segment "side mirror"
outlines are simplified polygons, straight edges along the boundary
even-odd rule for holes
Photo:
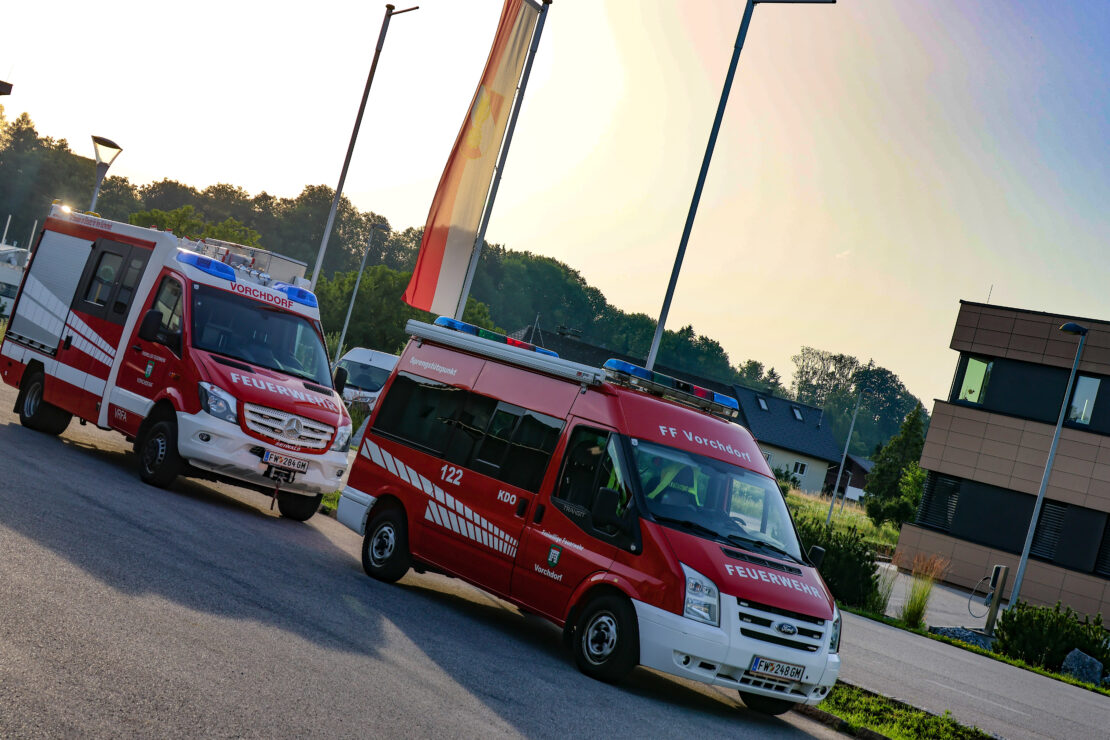
[[[341,397],[346,386],[348,378],[348,370],[344,367],[337,367],[334,372],[333,381],[335,391],[336,391]]]
[[[140,339],[151,342],[157,342],[159,330],[161,326],[163,317],[161,312],[155,309],[151,309],[144,314],[139,327],[138,334]]]
[[[808,556],[814,567],[819,569],[826,553],[826,549],[815,545],[808,550]]]
[[[619,502],[619,493],[612,488],[600,488],[593,504],[591,512],[594,525],[599,527],[608,526],[620,526],[621,520],[617,513]]]

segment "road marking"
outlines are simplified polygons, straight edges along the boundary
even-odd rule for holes
[[[970,695],[965,692],[960,692],[967,696],[972,696],[976,699],[989,703],[1006,710],[1012,712],[1026,716],[1029,716],[1028,713],[1023,712],[1007,705],[992,701],[977,695]],[[950,685],[929,679],[926,679],[927,681],[943,688],[950,689],[954,688]]]

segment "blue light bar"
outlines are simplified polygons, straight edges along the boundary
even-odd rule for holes
[[[684,403],[690,404],[728,418],[732,418],[738,415],[739,405],[736,399],[661,373],[654,372],[625,361],[614,358],[606,361],[602,368],[617,375],[616,381],[627,383]],[[714,406],[722,407],[715,410]]]
[[[714,402],[736,411],[739,410],[738,400],[733,397],[714,392],[713,397]]]
[[[234,269],[228,265],[193,252],[179,250],[176,256],[176,260],[184,264],[193,266],[201,271],[219,278],[225,279],[231,282],[236,282],[236,275]]]
[[[653,373],[642,367],[634,365],[625,361],[614,358],[607,360],[604,364],[602,368],[626,374],[643,380],[654,381]]]
[[[445,316],[441,316],[434,320],[434,325],[440,326],[449,329],[462,332],[474,336],[478,336],[478,327]]]
[[[535,352],[557,358],[559,357],[558,353],[544,348],[536,347]]]
[[[286,283],[278,282],[273,285],[273,289],[283,293],[292,301],[313,308],[318,308],[318,302],[316,297],[312,292]]]

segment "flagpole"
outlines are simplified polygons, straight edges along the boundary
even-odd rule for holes
[[[455,320],[462,320],[463,315],[478,263],[486,230],[496,196],[522,102],[545,21],[547,9],[552,0],[542,0],[543,3],[520,80],[496,167],[495,174],[487,201],[479,223],[474,246],[455,314]]]
[[[311,276],[310,289],[314,291],[319,278],[323,260],[334,224],[338,206],[341,199],[345,181],[371,88],[391,17],[418,9],[419,5],[396,12],[394,4],[386,4],[386,9],[372,62],[360,104],[337,186],[330,208],[315,265]]]

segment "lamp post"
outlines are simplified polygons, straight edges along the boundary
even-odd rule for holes
[[[342,355],[346,335],[350,318],[352,314],[355,301],[359,288],[363,271],[364,271],[367,258],[372,246],[375,233],[380,232],[384,233],[389,230],[384,224],[376,223],[371,226],[371,232],[356,280],[343,326],[336,353],[335,361],[337,362]]]
[[[683,231],[654,336],[644,365],[649,371],[653,368],[661,342],[667,317],[698,206],[726,106],[735,72],[751,19],[755,4],[778,3],[801,4],[833,4],[837,0],[746,0],[740,26],[715,117]]]
[[[846,461],[852,434],[865,389],[866,381],[869,377],[872,362],[870,359],[867,367],[868,375],[861,382],[856,404],[853,413],[836,479],[835,481],[829,508],[826,520],[826,527],[830,524],[836,498],[838,494],[839,483]]]
[[[101,184],[110,166],[123,149],[107,138],[93,135],[92,138],[96,163],[96,179],[92,199],[89,210],[95,211],[97,201]]]
[[[341,199],[345,181],[364,114],[369,94],[384,43],[391,17],[418,9],[418,5],[396,12],[394,4],[386,4],[386,8],[368,77],[365,86],[335,193],[330,208],[315,265],[310,280],[310,290],[314,290],[320,275],[322,264],[333,227],[338,207]]]
[[[1072,386],[1080,360],[1088,329],[1073,322],[1069,322],[1059,327],[1059,331],[1080,336],[1075,356],[1064,393],[1060,411],[1050,446],[1043,474],[1022,553],[1019,562],[1014,584],[1009,601],[1011,607],[1019,601],[1020,591],[1045,494],[1064,419],[1068,409]]]

